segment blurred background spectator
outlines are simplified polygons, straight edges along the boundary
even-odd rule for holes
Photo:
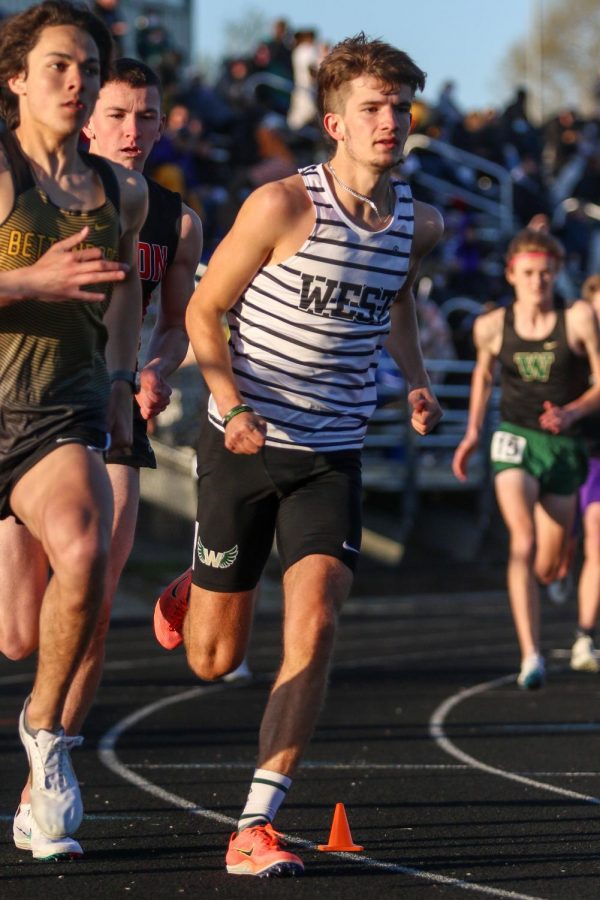
[[[446,219],[446,237],[427,260],[417,292],[426,355],[473,357],[470,329],[476,312],[507,300],[503,254],[509,237],[519,228],[537,219],[564,243],[568,261],[557,288],[565,303],[572,301],[587,275],[600,269],[600,69],[587,76],[589,103],[557,106],[543,119],[525,87],[517,87],[504,107],[468,110],[462,106],[455,83],[448,77],[432,101],[416,97],[406,159],[398,173],[410,182],[415,197],[437,205]],[[248,193],[265,182],[289,175],[308,163],[327,160],[328,150],[321,133],[316,110],[315,73],[328,45],[319,39],[317,27],[300,27],[281,15],[268,27],[257,24],[254,44],[245,33],[238,49],[210,71],[183,65],[186,35],[171,6],[138,3],[134,15],[126,0],[89,0],[91,6],[110,28],[120,53],[135,54],[156,70],[162,80],[166,118],[165,132],[148,160],[148,174],[180,193],[202,218],[205,232],[204,263],[227,231]],[[566,9],[563,28],[575,27]]]
[[[119,5],[119,0],[95,0],[92,4],[92,10],[104,23],[111,33],[116,46],[117,55],[121,56],[125,54],[125,48],[124,41],[129,29],[127,21]]]
[[[293,87],[287,121],[289,127],[293,130],[299,130],[308,125],[315,124],[317,115],[315,79],[320,57],[320,49],[317,43],[316,31],[312,29],[306,29],[295,33],[295,44],[291,54],[293,74]]]

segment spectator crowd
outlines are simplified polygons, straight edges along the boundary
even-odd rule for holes
[[[442,207],[447,235],[423,274],[428,288],[421,290],[424,323],[435,339],[430,348],[441,356],[449,355],[447,330],[436,319],[431,303],[443,308],[445,303],[459,297],[484,305],[507,302],[502,258],[509,233],[532,222],[559,237],[567,251],[567,266],[559,290],[567,301],[577,296],[584,279],[600,268],[600,94],[595,86],[595,110],[586,117],[575,108],[561,109],[540,125],[530,119],[527,91],[520,87],[504,109],[462,110],[453,82],[447,81],[433,102],[418,98],[413,109],[413,134],[426,137],[430,147],[413,150],[403,168],[416,196]],[[211,83],[197,70],[185,70],[157,11],[151,9],[135,35],[138,55],[159,71],[164,84],[167,121],[165,132],[148,161],[148,174],[168,187],[180,191],[188,204],[202,216],[205,233],[205,262],[230,226],[241,204],[250,191],[268,181],[286,176],[308,162],[327,158],[327,149],[318,125],[314,79],[320,60],[328,48],[315,27],[293,30],[283,18],[273,23],[272,32],[257,43],[252,54],[225,58]],[[471,199],[505,203],[497,182],[477,166],[476,159],[501,167],[512,186],[512,214],[508,230]],[[469,356],[473,305],[450,303],[453,318],[448,322],[457,355]],[[417,176],[424,172],[446,188],[439,191]],[[109,16],[115,17],[115,0],[96,0],[99,6],[110,7]],[[438,152],[441,144],[464,153],[450,157]]]
[[[428,261],[418,293],[422,331],[429,355],[441,358],[472,357],[471,328],[475,313],[481,308],[507,302],[508,294],[504,274],[504,251],[511,233],[528,224],[551,231],[566,248],[567,264],[557,288],[566,303],[579,295],[582,282],[600,269],[600,80],[590,87],[590,111],[586,116],[575,108],[560,109],[542,124],[532,122],[526,89],[520,87],[504,108],[462,109],[454,83],[448,79],[434,99],[417,98],[413,106],[412,134],[425,139],[408,156],[401,173],[410,181],[414,196],[440,207],[446,223],[445,238]],[[314,86],[317,67],[329,48],[315,27],[294,28],[280,17],[249,54],[224,58],[210,81],[197,69],[187,68],[158,7],[149,6],[136,22],[133,36],[117,0],[93,0],[93,10],[108,24],[120,54],[128,47],[159,74],[163,89],[167,125],[147,164],[147,174],[177,192],[203,218],[205,263],[230,227],[243,200],[257,186],[293,173],[307,163],[326,159],[329,153],[319,127]],[[499,168],[510,183],[511,209],[503,224],[489,212],[490,206],[506,204],[506,194],[489,174],[488,163]],[[460,152],[449,155],[442,148]]]

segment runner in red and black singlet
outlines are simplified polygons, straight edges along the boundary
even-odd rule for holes
[[[191,217],[194,213],[183,205],[181,196],[146,177],[148,189],[148,215],[140,233],[138,245],[138,267],[142,288],[143,316],[145,316],[154,294],[173,265],[177,256],[184,207],[186,217]],[[109,453],[108,462],[137,468],[156,468],[155,455],[147,434],[147,420],[143,416],[135,395],[133,401],[133,440],[131,453],[123,454],[116,450]],[[193,277],[196,267],[193,258],[201,253],[199,247],[185,254],[190,261],[187,270],[190,281],[189,289],[193,291]],[[200,222],[194,221],[193,237],[201,232]],[[139,376],[136,372],[134,385],[137,391]],[[164,306],[168,309],[170,299],[166,296]]]

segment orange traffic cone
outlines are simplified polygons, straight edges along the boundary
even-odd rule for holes
[[[329,839],[328,843],[324,845],[318,845],[318,850],[323,851],[338,851],[353,852],[365,850],[363,846],[354,844],[351,834],[345,810],[344,803],[337,803],[335,807]]]

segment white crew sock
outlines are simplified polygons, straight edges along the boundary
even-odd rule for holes
[[[238,824],[238,831],[257,825],[263,825],[272,822],[291,784],[291,779],[284,775],[265,769],[256,769],[254,773],[246,804],[240,816]]]

